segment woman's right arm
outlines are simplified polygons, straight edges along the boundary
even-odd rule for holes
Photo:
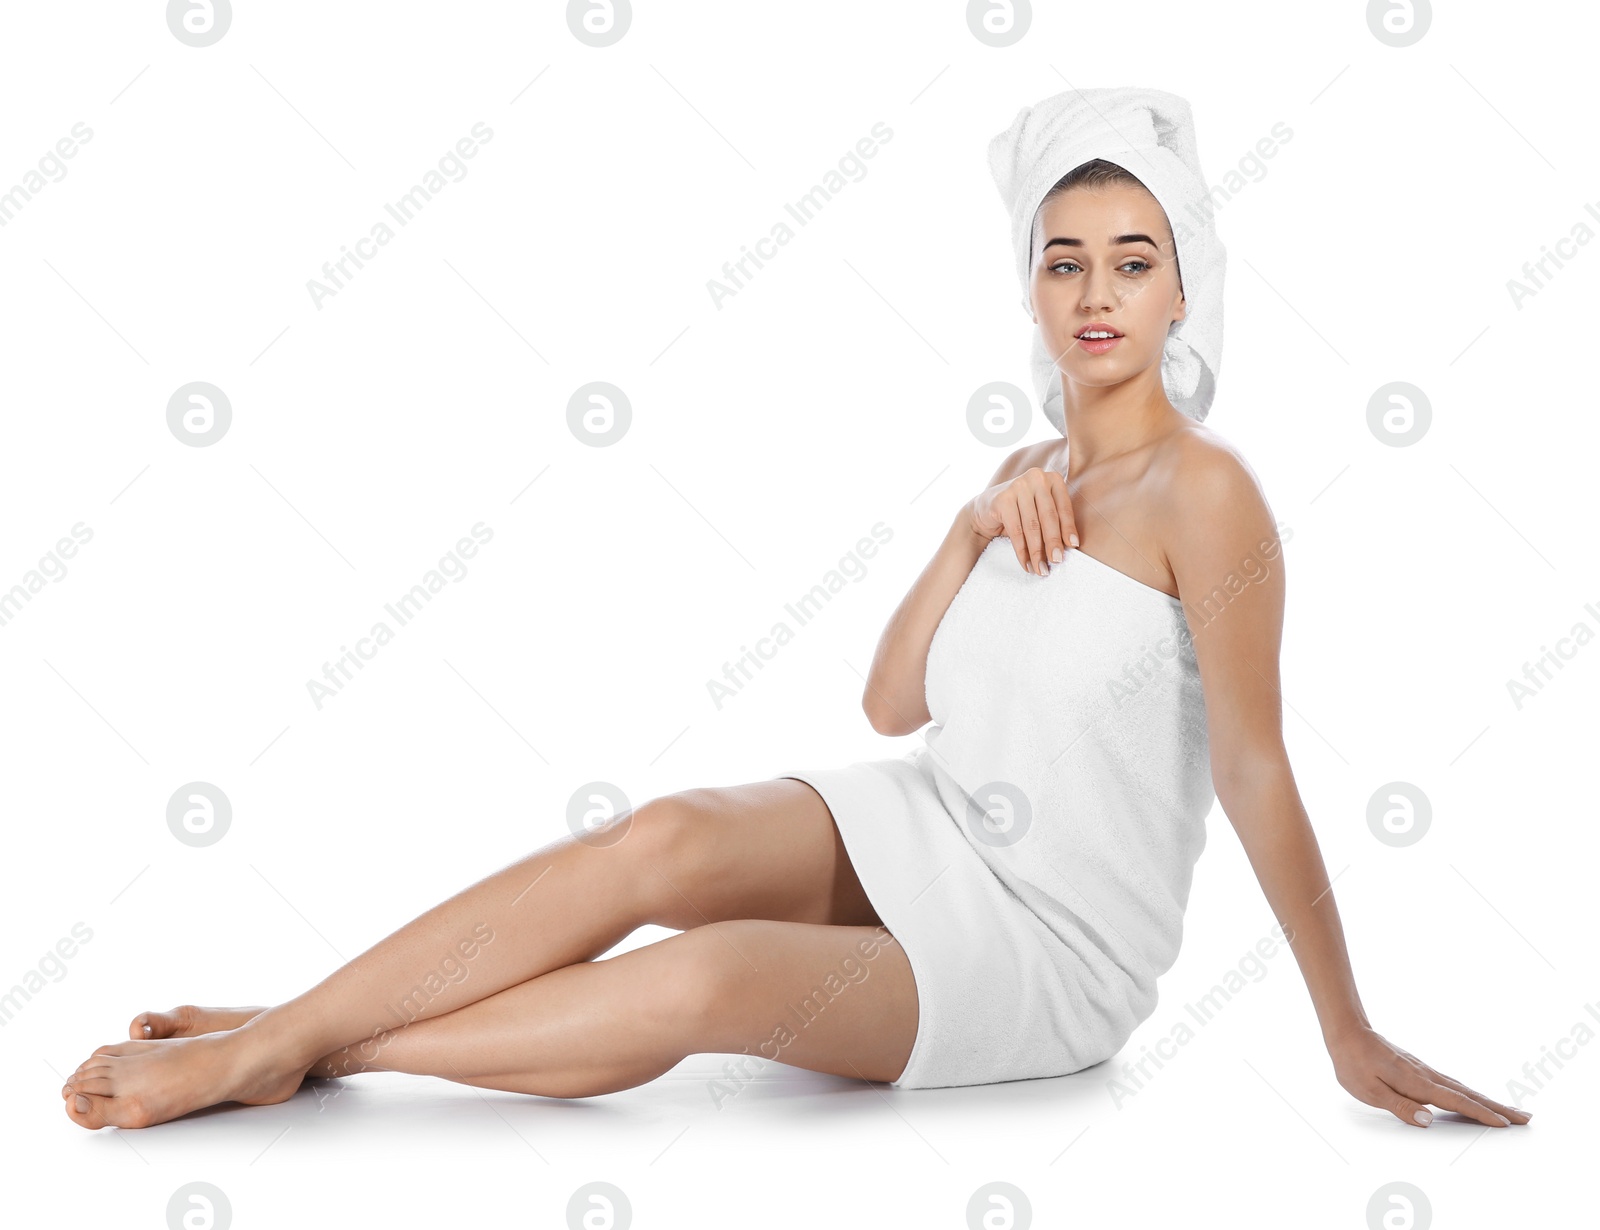
[[[1038,448],[1036,444],[1016,451],[1000,466],[989,488],[959,509],[939,549],[892,615],[877,646],[861,704],[874,730],[893,737],[913,733],[930,720],[925,694],[927,655],[936,630],[950,604],[992,538],[1008,533],[1024,566],[1029,558],[1041,565],[1076,532],[1063,477],[1031,468],[1014,478]]]

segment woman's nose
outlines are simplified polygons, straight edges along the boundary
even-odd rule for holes
[[[1081,306],[1087,312],[1092,313],[1114,309],[1117,305],[1111,289],[1109,272],[1089,271],[1083,280]]]

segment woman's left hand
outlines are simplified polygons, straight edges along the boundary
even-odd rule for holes
[[[1425,1128],[1433,1117],[1423,1103],[1459,1113],[1488,1126],[1499,1127],[1528,1123],[1529,1113],[1498,1103],[1434,1069],[1391,1043],[1367,1026],[1329,1043],[1329,1051],[1339,1084],[1361,1102],[1392,1112],[1404,1122]]]

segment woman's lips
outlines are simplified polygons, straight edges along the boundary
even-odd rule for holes
[[[1110,338],[1089,338],[1079,339],[1079,348],[1092,355],[1100,355],[1106,353],[1121,341],[1123,337],[1112,337]]]

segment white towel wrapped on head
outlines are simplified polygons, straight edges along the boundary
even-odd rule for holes
[[[1164,349],[1162,371],[1165,390],[1176,409],[1203,421],[1213,400],[1222,347],[1225,251],[1214,226],[1209,190],[1199,164],[1194,127],[1188,102],[1176,95],[1153,89],[1124,87],[1067,90],[1021,110],[1007,131],[996,135],[988,146],[989,165],[1010,220],[1023,309],[1030,317],[1031,243],[1035,211],[1052,186],[1077,166],[1098,158],[1123,166],[1146,186],[1165,211],[1175,239],[1186,303],[1186,318],[1172,327]],[[1035,390],[1046,418],[1060,431],[1066,432],[1059,372],[1035,328],[1030,361]]]

